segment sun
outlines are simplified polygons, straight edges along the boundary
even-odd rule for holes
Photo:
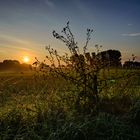
[[[23,59],[24,64],[25,63],[29,63],[30,59],[28,56],[24,56]]]

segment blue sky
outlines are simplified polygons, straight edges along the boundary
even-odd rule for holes
[[[46,45],[50,45],[55,48],[61,53],[68,51],[63,43],[53,38],[52,33],[53,30],[60,32],[65,25],[68,20],[70,21],[71,28],[77,40],[80,47],[84,46],[86,35],[86,28],[93,28],[94,32],[91,40],[89,44],[89,51],[95,51],[95,44],[99,44],[103,46],[102,50],[111,49],[116,49],[121,51],[123,56],[123,61],[130,59],[132,53],[136,55],[138,60],[140,60],[140,1],[138,0],[0,0],[0,62],[4,59],[17,59],[21,60],[24,55],[28,55],[34,62],[34,57],[41,59],[45,58],[46,53],[45,48]]]

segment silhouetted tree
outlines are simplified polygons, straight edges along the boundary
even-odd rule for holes
[[[132,61],[125,61],[123,65],[124,68],[133,68],[140,69],[140,62],[134,61],[136,62]]]
[[[30,67],[32,66],[28,64],[19,64],[21,63],[17,60],[5,60],[2,62],[0,62],[0,71],[4,71],[7,70],[5,71],[9,70],[7,71],[14,70],[21,70],[19,71],[25,70],[29,70],[29,66]]]
[[[106,66],[111,67],[121,67],[121,55],[120,51],[116,50],[106,50],[108,51],[103,51],[97,54],[97,56],[99,59],[101,64],[100,65],[104,66],[108,67]]]

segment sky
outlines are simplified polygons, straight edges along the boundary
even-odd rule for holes
[[[68,51],[67,47],[60,41],[55,39],[52,35],[52,31],[55,30],[60,33],[63,28],[66,25],[67,21],[70,21],[70,26],[76,40],[81,48],[84,46],[86,39],[86,29],[90,28],[94,30],[89,45],[88,51],[95,51],[95,44],[103,45],[102,50],[113,49],[120,50],[122,54],[123,61],[131,59],[131,55],[134,54],[137,56],[137,60],[140,61],[140,0],[0,0],[0,61],[3,61],[5,59],[15,59],[21,62],[24,56],[29,56],[31,60],[30,63],[34,62],[36,56],[39,60],[43,60],[47,54],[47,51],[45,50],[45,46],[50,45],[52,48],[57,49],[60,54],[62,54]]]

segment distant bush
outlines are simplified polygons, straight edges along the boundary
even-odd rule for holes
[[[24,70],[30,70],[32,66],[28,64],[20,64],[20,62],[16,60],[5,60],[2,62],[0,62],[0,71],[4,71],[17,70],[21,71]]]

